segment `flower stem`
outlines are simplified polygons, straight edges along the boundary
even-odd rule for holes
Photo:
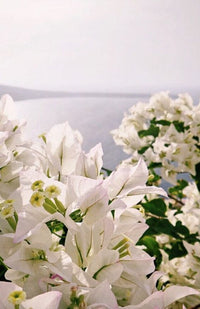
[[[180,200],[176,198],[172,195],[168,193],[168,197],[172,199],[176,202],[182,206],[185,204]]]

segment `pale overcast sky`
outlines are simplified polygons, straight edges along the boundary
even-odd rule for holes
[[[153,0],[19,0],[0,0],[0,84],[45,90],[68,91],[129,92],[142,92],[162,90],[188,91],[192,89],[199,89],[200,71],[200,0],[167,0],[163,1]]]

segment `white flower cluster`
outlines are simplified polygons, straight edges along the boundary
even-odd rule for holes
[[[187,94],[181,94],[178,98],[173,99],[165,92],[161,92],[151,97],[148,103],[143,103],[139,102],[130,109],[128,114],[125,114],[121,124],[118,129],[111,131],[117,145],[122,145],[125,152],[132,155],[131,162],[136,162],[141,156],[148,164],[152,162],[156,163],[160,163],[162,177],[166,180],[172,183],[176,183],[176,179],[177,173],[187,172],[195,176],[195,166],[200,160],[200,105],[193,105],[192,98]]]
[[[97,145],[87,155],[81,148],[81,137],[79,132],[73,131],[67,123],[54,126],[47,134],[42,136],[44,144],[38,145],[25,142],[18,121],[11,119],[13,103],[10,97],[4,97],[0,103],[1,134],[2,140],[0,154],[1,161],[0,178],[0,264],[8,267],[5,276],[9,282],[0,282],[0,308],[13,309],[55,309],[96,308],[115,309],[123,307],[129,309],[164,309],[178,299],[190,295],[199,293],[190,287],[172,286],[163,290],[157,290],[156,285],[161,273],[155,272],[154,259],[136,244],[148,227],[141,212],[134,207],[143,198],[146,193],[166,195],[163,189],[151,186],[146,186],[148,171],[144,161],[140,160],[135,166],[122,165],[107,178],[101,174],[102,160],[102,153],[101,145]]]
[[[185,241],[184,245],[187,250],[188,254],[183,257],[177,257],[171,260],[170,261],[167,254],[162,250],[163,259],[161,264],[160,269],[165,275],[160,279],[164,282],[171,282],[171,284],[175,284],[186,285],[200,290],[200,243],[195,241],[195,244],[190,244]],[[170,222],[174,225],[179,221],[188,228],[190,234],[196,233],[200,241],[200,194],[195,183],[193,182],[183,189],[184,199],[184,203],[181,208],[181,212],[179,212],[175,209],[168,209],[167,216]],[[160,235],[155,237],[162,248],[164,246],[170,248],[171,244],[173,241],[173,237]],[[184,299],[184,304],[186,304],[190,307],[200,303],[200,299],[199,296],[191,296]],[[176,201],[168,200],[168,203],[176,203]]]

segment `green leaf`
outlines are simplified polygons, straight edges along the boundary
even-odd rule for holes
[[[190,234],[190,233],[187,227],[183,225],[180,221],[177,221],[176,225],[175,226],[170,223],[168,219],[164,218],[163,219],[155,218],[150,218],[145,221],[149,225],[149,229],[145,232],[143,236],[150,236],[164,234],[171,236],[177,241],[182,241],[184,240],[188,242],[193,244],[196,242],[200,242],[199,238],[198,237],[198,233],[196,233]]]
[[[176,232],[182,235],[187,236],[190,234],[189,229],[185,226],[183,225],[181,221],[177,221],[175,226]]]
[[[160,119],[162,120],[156,120],[156,118],[153,118],[151,121],[152,124],[160,124],[164,126],[168,126],[172,123],[170,121],[166,120],[162,119],[164,120]]]
[[[153,124],[151,124],[149,128],[146,130],[142,130],[138,132],[139,137],[152,136],[157,137],[159,134],[160,128]]]
[[[148,178],[147,185],[151,186],[152,185],[157,185],[157,182],[162,178],[160,176],[153,172],[152,173],[150,176],[152,176]]]
[[[196,183],[197,187],[200,193],[200,163],[196,164],[195,167],[196,175],[193,177]]]
[[[8,268],[3,262],[3,260],[0,256],[0,281],[6,281],[6,280],[4,276],[5,272],[9,269]]]
[[[197,141],[198,143],[199,141],[199,137],[197,136],[193,136],[193,139]]]
[[[199,151],[200,149],[200,140],[198,136],[193,136],[193,138],[197,143],[195,145]]]
[[[178,240],[179,241],[177,241],[173,243],[171,243],[171,248],[166,248],[164,249],[165,251],[169,256],[169,260],[170,260],[177,257],[182,257],[186,255],[187,254],[187,250],[185,248],[183,244],[183,242]]]
[[[73,221],[78,222],[82,222],[83,220],[82,214],[80,209],[78,209],[74,211],[69,215]]]
[[[154,237],[150,236],[145,236],[141,238],[137,244],[140,245],[144,245],[146,247],[145,251],[152,256],[156,257],[155,262],[156,267],[158,267],[160,264],[162,260],[162,255],[159,248],[159,244],[157,242]]]
[[[149,229],[146,231],[144,235],[156,235],[165,234],[171,236],[175,238],[180,238],[180,237],[175,231],[175,227],[170,223],[168,219],[164,218],[165,219],[152,218],[150,218],[146,220],[147,225],[149,225]]]
[[[49,229],[53,234],[58,235],[57,232],[63,231],[61,232],[63,233],[59,233],[59,237],[60,237],[59,243],[63,245],[65,244],[66,234],[67,236],[68,229],[63,223],[57,220],[51,220],[46,223],[46,224]]]
[[[184,122],[176,120],[174,121],[173,122],[173,123],[176,129],[179,133],[181,132],[185,132],[184,131],[189,129],[189,126],[184,126]]]
[[[140,149],[138,151],[139,154],[143,154],[149,147],[150,146],[145,146]]]
[[[153,214],[160,217],[166,217],[165,212],[166,214],[167,207],[163,199],[159,198],[160,199],[155,199],[148,202],[142,204],[142,205],[146,212]]]
[[[194,244],[196,242],[200,242],[199,236],[198,232],[196,233],[190,234],[185,237],[185,241],[187,241],[189,243]]]
[[[182,192],[184,188],[188,186],[188,182],[186,180],[182,179],[177,181],[177,185],[173,187],[169,188],[169,193],[173,195],[176,195],[179,199],[180,197],[180,199],[184,197],[183,192]]]
[[[50,220],[52,221],[48,221],[46,224],[48,228],[49,228],[52,233],[55,232],[57,232],[63,230],[64,226],[65,225],[61,222],[57,220]]]
[[[162,167],[162,163],[160,162],[151,162],[148,167],[150,169]]]

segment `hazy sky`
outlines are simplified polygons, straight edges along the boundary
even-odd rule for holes
[[[200,0],[167,0],[163,1],[153,0],[19,0],[0,0],[0,84],[47,90],[118,92],[133,92],[138,91],[145,92],[151,90],[167,90],[188,91],[192,89],[199,89],[200,71]]]

